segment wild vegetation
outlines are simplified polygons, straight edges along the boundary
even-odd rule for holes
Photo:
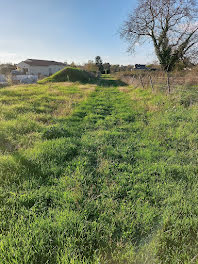
[[[22,263],[26,264],[45,263],[76,263],[153,263],[197,263],[198,206],[197,195],[198,188],[197,167],[198,144],[198,100],[197,87],[189,86],[178,86],[171,95],[167,96],[163,93],[152,93],[150,88],[146,90],[138,87],[123,85],[106,77],[100,86],[65,83],[49,83],[42,85],[17,86],[0,89],[1,108],[0,143],[1,154],[0,159],[1,205],[0,263]],[[107,88],[106,84],[115,85]]]

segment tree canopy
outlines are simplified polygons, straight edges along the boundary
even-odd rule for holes
[[[111,70],[111,64],[109,63],[105,63],[103,64],[104,72],[107,74],[109,74]]]
[[[100,56],[96,56],[95,61],[95,63],[97,67],[99,72],[102,73],[104,72],[104,69],[102,60]]]
[[[198,29],[197,10],[196,3],[192,0],[139,0],[138,6],[133,13],[129,14],[128,18],[123,25],[121,31],[121,37],[125,39],[129,42],[129,51],[134,51],[137,43],[142,44],[149,39],[153,44],[156,55],[163,69],[167,71],[171,71],[174,68],[175,64],[186,56],[197,51],[198,35]]]

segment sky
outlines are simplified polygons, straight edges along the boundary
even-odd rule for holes
[[[17,63],[28,58],[37,59],[44,59],[60,61],[69,63],[73,62],[81,64],[85,63],[89,60],[93,60],[97,56],[101,56],[103,62],[109,62],[112,64],[120,64],[125,65],[139,63],[147,63],[151,62],[155,59],[152,47],[148,44],[142,47],[137,46],[135,54],[129,54],[127,51],[128,44],[122,39],[120,39],[119,32],[121,26],[127,18],[128,14],[132,12],[137,5],[137,0],[0,0],[1,11],[0,20],[0,63],[10,62]]]

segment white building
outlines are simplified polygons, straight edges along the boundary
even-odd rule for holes
[[[7,84],[8,82],[5,75],[4,74],[0,74],[0,84]]]
[[[49,76],[66,67],[66,64],[65,64],[61,62],[52,61],[44,60],[28,59],[26,60],[21,62],[17,64],[17,69],[21,71],[23,75],[24,74],[29,75],[46,76]]]

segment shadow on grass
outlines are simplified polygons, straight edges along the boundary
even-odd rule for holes
[[[97,84],[100,86],[107,87],[111,86],[116,87],[122,86],[126,86],[128,85],[124,82],[120,80],[110,79],[106,79],[100,78],[102,79],[98,80]]]
[[[102,87],[112,87],[127,86],[128,84],[118,79],[115,79],[113,76],[104,74],[100,77],[90,77],[83,81],[81,77],[81,79],[76,77],[77,78],[70,78],[69,81],[74,83],[77,82],[81,84],[95,84]],[[61,77],[62,78],[58,78],[52,79],[53,75],[37,82],[39,84],[44,84],[52,82],[67,82],[68,80],[65,76],[65,74],[62,74]],[[57,74],[54,75],[60,77],[58,74]],[[59,73],[64,73],[64,71],[63,71]]]

